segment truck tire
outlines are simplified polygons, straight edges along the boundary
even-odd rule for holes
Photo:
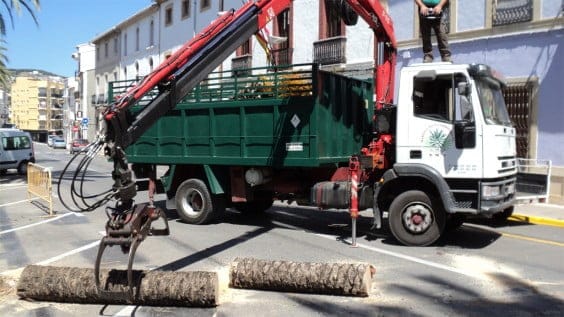
[[[427,194],[418,190],[411,190],[398,195],[392,202],[389,209],[390,214],[388,223],[390,230],[395,238],[404,245],[411,246],[426,246],[435,242],[441,235],[445,226],[445,213],[439,208],[434,208],[431,200]]]
[[[28,162],[26,161],[22,161],[18,166],[17,171],[19,175],[26,175],[27,173],[27,166]]]
[[[221,215],[225,208],[223,197],[217,196],[212,199],[212,196],[205,183],[198,179],[188,179],[181,184],[177,189],[175,199],[178,215],[185,222],[191,224],[205,224],[210,222]]]

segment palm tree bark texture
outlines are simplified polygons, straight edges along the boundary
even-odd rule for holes
[[[218,278],[217,273],[196,271],[192,272],[174,271],[133,271],[135,284],[139,286],[134,289],[137,295],[133,301],[119,296],[105,296],[98,291],[95,285],[94,270],[85,268],[61,267],[30,265],[25,268],[20,277],[17,287],[17,293],[20,298],[42,301],[93,304],[129,304],[153,306],[202,307],[212,307],[218,305]],[[127,270],[101,270],[100,280],[106,291],[128,293]]]
[[[238,288],[283,291],[305,293],[313,293],[364,297],[369,296],[373,277],[375,270],[373,266],[365,263],[318,263],[264,260],[249,258],[238,258],[233,261],[230,270],[230,287]]]

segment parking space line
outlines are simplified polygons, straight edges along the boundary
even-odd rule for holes
[[[48,219],[38,222],[34,223],[24,226],[18,227],[11,229],[3,231],[0,231],[0,235],[12,232],[26,229],[32,227],[58,220],[64,217],[71,215],[75,215],[75,213],[70,212],[72,213],[67,213],[60,215],[57,216],[53,218]]]
[[[69,251],[54,257],[48,259],[37,263],[37,265],[47,265],[57,261],[71,255],[90,249],[99,245],[100,241],[101,240],[96,241],[88,244],[78,248]]]
[[[366,245],[357,243],[357,247],[372,251],[394,257],[424,265],[447,271],[463,275],[470,277],[479,279],[483,279],[483,276],[467,271],[455,268],[450,266],[437,263],[410,256],[395,252]],[[317,236],[327,239],[331,240],[335,240],[337,238],[334,236],[322,234],[314,234]],[[352,242],[348,240],[343,240],[351,244]]]
[[[25,202],[30,202],[28,201],[39,199],[38,197],[35,197],[31,199],[27,199],[14,202],[4,204],[0,205],[0,207],[3,207],[17,204]]]

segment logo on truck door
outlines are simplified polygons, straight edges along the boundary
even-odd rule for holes
[[[454,145],[454,139],[452,130],[444,126],[436,125],[428,128],[424,131],[422,136],[421,143],[425,146],[429,147],[433,149],[433,154],[443,154]]]

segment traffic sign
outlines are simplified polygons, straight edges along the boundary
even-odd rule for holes
[[[82,121],[82,125],[87,125],[89,121],[88,118],[83,118]]]

